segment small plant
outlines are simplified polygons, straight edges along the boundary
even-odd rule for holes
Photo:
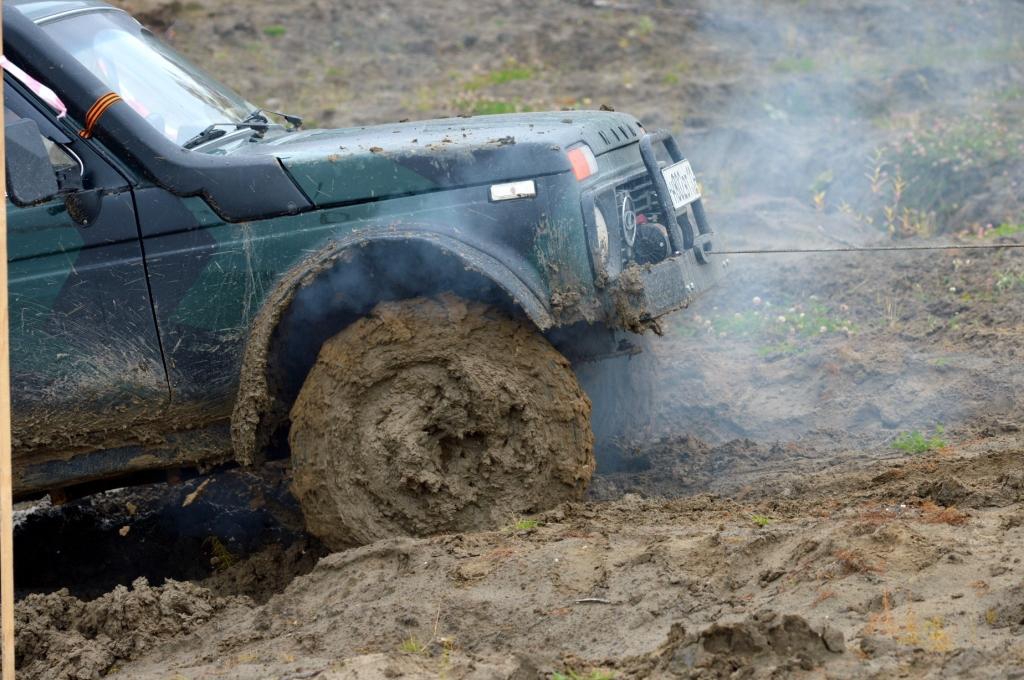
[[[1011,271],[1003,271],[997,273],[997,277],[994,286],[995,290],[1000,293],[1008,291],[1017,288],[1024,288],[1024,273],[1018,273]]]
[[[925,620],[925,634],[928,644],[932,651],[942,653],[948,652],[952,646],[952,642],[941,617],[933,617]]]
[[[497,100],[485,97],[467,96],[468,97],[454,101],[454,108],[461,113],[472,115],[485,115],[502,114],[529,111],[530,107],[518,101]]]
[[[514,521],[506,530],[510,532],[524,532],[536,529],[540,524],[540,520],[525,518],[519,518]]]
[[[816,68],[816,63],[812,58],[808,57],[797,58],[795,57],[785,57],[774,62],[772,67],[774,71],[781,74],[798,73],[808,73],[813,72]]]
[[[644,15],[639,17],[636,27],[636,35],[643,37],[649,36],[654,33],[656,26],[654,20],[649,16]]]
[[[263,29],[263,33],[267,36],[273,38],[283,37],[286,33],[286,27],[279,25],[271,25],[267,26]]]
[[[1016,223],[1007,222],[985,231],[985,238],[992,238],[1009,237],[1016,235],[1024,234],[1024,222]]]
[[[402,642],[399,647],[399,649],[402,653],[419,655],[426,653],[426,646],[414,637],[410,637]]]
[[[758,526],[763,528],[772,523],[773,519],[765,515],[757,514],[752,514],[750,517],[751,521]]]
[[[917,454],[939,450],[947,447],[948,443],[944,437],[944,428],[941,426],[936,426],[934,435],[929,437],[917,430],[903,433],[897,436],[893,442],[893,447],[906,453]]]
[[[237,563],[239,558],[231,552],[217,536],[211,534],[203,543],[209,547],[211,555],[210,563],[216,571],[223,571],[233,566]]]
[[[475,78],[464,85],[467,90],[477,90],[500,85],[511,82],[527,80],[532,79],[535,74],[534,69],[512,62],[504,68],[488,72]]]
[[[562,672],[556,672],[552,674],[550,680],[614,680],[615,677],[613,673],[601,670],[592,670],[587,674],[583,674],[574,670],[569,669]]]

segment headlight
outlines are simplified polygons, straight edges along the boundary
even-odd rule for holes
[[[598,250],[602,264],[607,262],[609,251],[609,235],[607,223],[601,210],[595,205],[594,212]]]

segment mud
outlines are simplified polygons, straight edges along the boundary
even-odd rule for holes
[[[449,297],[439,300],[420,299],[378,305],[369,316],[355,322],[325,344],[292,409],[290,438],[295,493],[302,502],[308,529],[335,549],[391,536],[489,528],[583,495],[594,469],[593,438],[589,428],[590,406],[567,362],[539,333],[489,307]]]
[[[177,673],[187,678],[322,677],[349,678],[406,673],[408,677],[545,677],[554,672],[602,670],[614,677],[827,677],[994,677],[1022,671],[1018,545],[1024,499],[1018,440],[1003,434],[914,460],[806,475],[802,486],[785,491],[772,481],[730,496],[699,494],[676,500],[645,499],[634,493],[606,504],[574,503],[535,516],[536,526],[422,538],[389,539],[328,556],[261,606],[236,607],[202,627],[195,638],[156,650],[112,676],[150,679]],[[939,480],[954,480],[968,491],[963,505],[941,507],[922,486]]]
[[[121,586],[91,602],[83,602],[64,590],[44,595],[32,595],[19,602],[16,619],[18,629],[16,657],[20,678],[62,678],[87,679],[99,677],[116,670],[117,664],[130,660],[173,637],[189,633],[231,605],[235,601],[214,596],[210,591],[191,583],[169,582],[162,586],[152,587],[143,579],[138,579],[128,588]]]

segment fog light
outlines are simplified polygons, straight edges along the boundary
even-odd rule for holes
[[[490,195],[491,201],[503,201],[535,197],[537,193],[534,180],[526,180],[515,182],[499,184],[490,186]]]

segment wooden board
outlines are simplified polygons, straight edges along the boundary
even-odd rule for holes
[[[3,680],[14,680],[15,675],[14,596],[13,562],[13,527],[10,400],[9,367],[7,232],[5,154],[4,135],[0,133],[0,185],[5,191],[5,209],[0,216],[0,627],[2,631],[2,661],[0,665]],[[0,131],[4,130],[3,92],[0,87]],[[2,0],[0,0],[0,37],[2,37]]]

